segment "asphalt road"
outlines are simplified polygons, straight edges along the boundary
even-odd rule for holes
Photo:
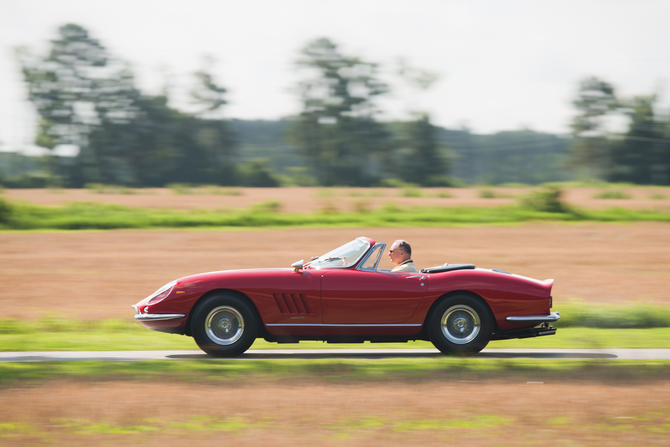
[[[208,359],[217,360],[198,350],[163,350],[161,351],[57,351],[35,352],[0,352],[0,362],[78,361],[87,360],[118,361]],[[670,360],[670,349],[485,349],[475,358],[491,359],[522,358],[559,360],[564,359],[661,360]],[[277,349],[273,350],[250,350],[241,356],[231,359],[241,361],[257,359],[322,359],[329,358],[358,359],[405,358],[425,358],[438,357],[442,355],[435,349]]]

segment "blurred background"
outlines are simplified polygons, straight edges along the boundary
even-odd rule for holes
[[[654,1],[431,1],[243,1],[152,2],[143,0],[104,2],[27,0],[20,2],[0,0],[0,185],[7,188],[78,187],[95,184],[158,188],[173,183],[248,186],[395,186],[404,183],[432,186],[526,184],[578,180],[670,185],[670,107],[666,91],[670,62],[664,47],[670,36],[670,3]]]
[[[553,309],[561,311],[558,336],[491,343],[493,348],[665,348],[669,347],[670,207],[669,1],[651,0],[362,0],[160,0],[0,0],[0,282],[5,286],[0,323],[0,351],[196,349],[192,340],[146,330],[133,321],[131,305],[174,278],[205,271],[260,267],[285,267],[363,235],[388,242],[401,238],[410,241],[419,267],[463,262],[539,278],[556,278]],[[332,357],[232,361],[0,363],[0,445],[39,445],[141,444],[167,446],[231,435],[238,445],[415,445],[465,438],[467,445],[538,445],[549,437],[562,444],[666,445],[670,428],[670,362],[605,360],[600,353],[575,361],[539,357],[473,358],[399,356],[381,359]],[[114,231],[51,231],[120,228]],[[562,182],[537,191],[533,185]],[[260,339],[254,349],[270,347]],[[431,347],[426,341],[408,347]]]

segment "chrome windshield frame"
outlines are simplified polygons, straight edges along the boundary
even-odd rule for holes
[[[355,270],[374,272],[376,272],[382,256],[385,250],[386,243],[375,243],[375,245],[370,248],[367,253],[364,257],[358,264]],[[364,268],[363,266],[372,255],[377,247],[381,247],[379,254],[375,263],[374,268]]]

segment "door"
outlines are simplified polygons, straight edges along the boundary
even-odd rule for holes
[[[371,271],[344,269],[323,270],[321,281],[321,300],[324,324],[398,324],[408,320],[418,307],[427,289],[428,279],[425,274],[416,273],[381,271]]]

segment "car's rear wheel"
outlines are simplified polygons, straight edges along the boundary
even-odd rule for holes
[[[467,355],[475,354],[482,350],[490,341],[493,330],[493,318],[489,309],[481,299],[468,295],[455,295],[444,300],[437,305],[429,318],[428,329],[430,340],[440,351],[446,354]]]
[[[242,354],[250,347],[256,338],[258,331],[258,319],[252,305],[242,298],[231,294],[221,293],[209,297],[199,304],[194,312],[191,323],[191,329],[193,337],[200,348],[210,355],[217,357],[234,357]]]

